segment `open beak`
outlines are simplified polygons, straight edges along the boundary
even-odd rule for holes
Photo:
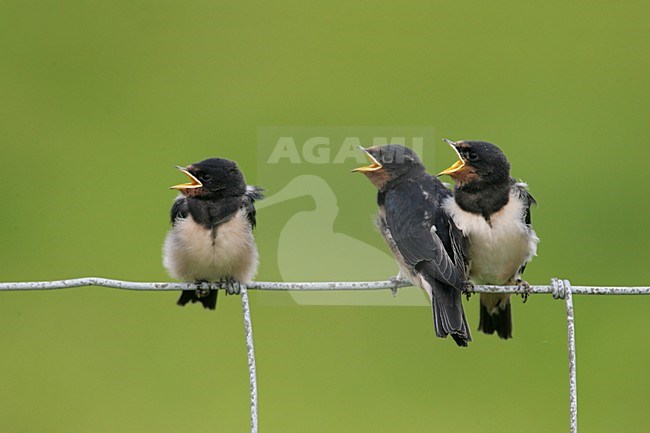
[[[363,151],[368,159],[371,163],[370,165],[366,166],[359,167],[352,170],[352,172],[373,172],[379,170],[383,168],[382,164],[378,162],[376,158],[366,149],[360,146],[357,147]]]
[[[190,180],[190,182],[176,185],[170,187],[170,189],[184,190],[187,189],[193,189],[202,187],[204,185],[200,181],[185,168],[178,166],[176,168],[185,174]]]
[[[449,175],[457,172],[461,170],[465,167],[465,163],[456,146],[456,143],[452,141],[447,139],[442,139],[452,147],[458,156],[459,160],[453,164],[453,165],[439,173],[438,176],[445,175]]]

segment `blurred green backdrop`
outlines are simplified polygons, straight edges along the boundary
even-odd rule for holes
[[[586,285],[650,285],[648,145],[650,141],[650,27],[648,2],[453,2],[431,1],[378,2],[104,1],[4,1],[0,2],[0,91],[3,205],[0,214],[0,281],[96,276],[145,281],[168,280],[159,257],[173,194],[166,188],[182,179],[171,167],[218,155],[238,160],[250,183],[262,182],[256,157],[258,128],[277,125],[428,125],[435,128],[436,158],[425,158],[434,173],[455,160],[440,138],[478,138],[498,143],[510,157],[514,176],[526,179],[540,204],[532,216],[542,243],[526,275],[530,283],[546,284],[553,275]],[[533,296],[526,305],[514,300],[515,338],[506,342],[474,332],[474,342],[466,351],[433,336],[430,312],[426,307],[316,307],[273,305],[284,294],[253,292],[253,319],[257,346],[261,432],[566,432],[568,417],[566,338],[563,304],[546,296]],[[177,293],[130,293],[97,287],[42,293],[0,293],[0,432],[243,432],[249,428],[248,385],[239,298],[222,296],[216,313],[174,306]],[[587,432],[650,432],[647,404],[650,396],[650,299],[639,297],[576,297],[580,425]],[[370,183],[339,165],[337,231],[387,250],[369,221],[376,203]],[[305,198],[260,211],[257,236],[262,258],[258,280],[280,279],[275,256],[279,233],[287,218],[313,205]],[[329,266],[341,252],[322,250],[320,258],[329,280],[345,279]],[[393,270],[359,268],[358,279],[387,277]],[[465,308],[474,329],[477,323],[477,298]]]

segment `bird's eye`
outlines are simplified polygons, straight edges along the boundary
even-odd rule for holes
[[[469,150],[466,154],[467,159],[470,161],[475,161],[478,159],[478,155],[476,152]]]
[[[201,177],[202,180],[207,182],[211,180],[211,176],[208,174],[203,174]]]
[[[385,163],[389,164],[393,162],[393,155],[391,154],[385,154],[382,156],[382,160],[384,164]]]

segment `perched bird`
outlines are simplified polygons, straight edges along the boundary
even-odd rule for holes
[[[459,346],[467,346],[471,338],[462,304],[462,292],[467,288],[466,259],[468,245],[465,238],[452,219],[442,206],[443,201],[453,195],[443,185],[437,177],[429,175],[417,154],[410,149],[399,145],[388,145],[363,149],[372,164],[352,170],[365,174],[378,190],[378,213],[375,222],[400,266],[400,275],[421,288],[429,295],[432,305],[435,331],[437,336],[443,338],[450,334]]]
[[[163,264],[171,276],[179,280],[198,283],[218,282],[225,283],[229,294],[239,294],[240,285],[250,283],[256,273],[258,265],[258,253],[252,231],[256,224],[255,200],[263,198],[261,188],[246,185],[243,175],[234,161],[220,158],[211,158],[185,167],[176,167],[189,177],[190,182],[170,187],[181,192],[174,202],[171,211],[172,227],[166,237],[163,248]],[[183,290],[177,304],[183,306],[189,302],[201,302],[204,308],[215,310],[218,291],[213,289]]]
[[[519,278],[528,263],[535,254],[539,240],[531,225],[531,205],[537,203],[528,192],[526,184],[515,181],[510,175],[510,165],[504,153],[496,146],[490,143],[478,141],[462,141],[454,142],[444,139],[458,154],[459,160],[439,175],[448,175],[455,181],[454,196],[446,199],[444,207],[470,241],[470,278],[476,284],[501,285],[520,285],[526,300],[528,284]],[[512,337],[510,294],[480,294],[480,318],[479,329],[488,334],[496,333],[504,340]]]

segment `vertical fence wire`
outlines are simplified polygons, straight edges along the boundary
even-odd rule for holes
[[[248,365],[249,371],[250,399],[251,421],[251,433],[258,433],[258,396],[257,387],[256,362],[253,338],[252,324],[249,301],[247,290],[245,286],[241,286],[241,295],[243,318],[244,327],[247,350]]]
[[[571,286],[568,280],[564,280],[564,283],[566,291],[566,306],[567,322],[568,344],[569,376],[570,419],[570,433],[577,433],[577,394],[576,349],[575,332],[574,311],[572,299],[572,293]]]

